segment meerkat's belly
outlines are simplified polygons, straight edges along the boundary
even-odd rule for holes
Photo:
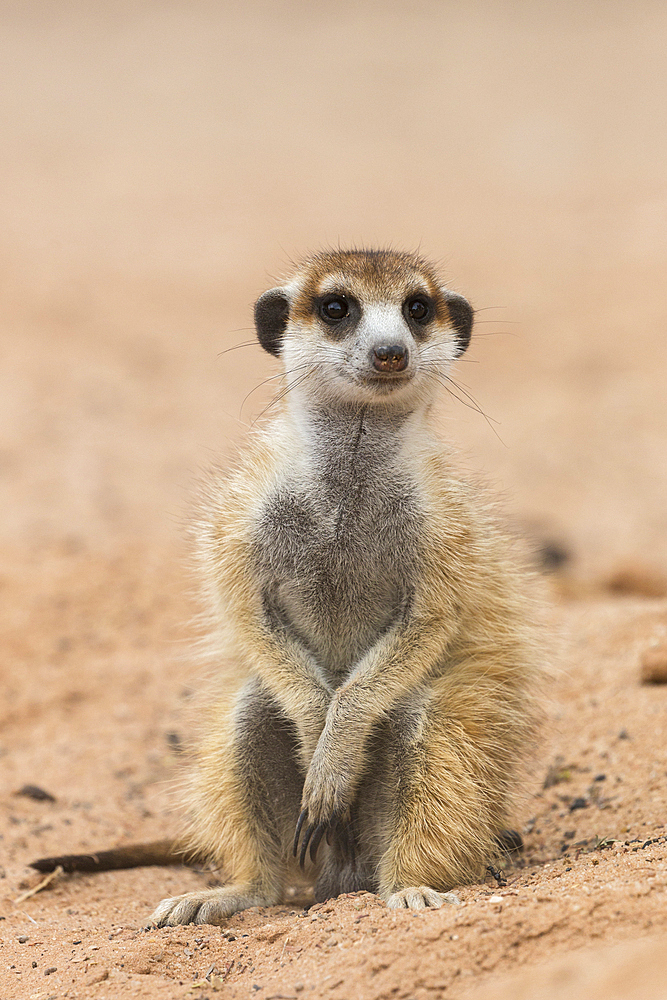
[[[277,495],[267,504],[255,545],[256,561],[265,607],[279,627],[287,628],[316,658],[322,668],[334,678],[344,675],[403,613],[413,589],[419,520],[415,506],[407,491],[394,488],[365,501],[358,497],[336,503],[325,499]]]

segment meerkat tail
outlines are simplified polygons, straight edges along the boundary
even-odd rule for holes
[[[95,872],[127,869],[146,866],[164,866],[203,863],[205,859],[185,850],[178,840],[159,840],[142,844],[132,844],[113,849],[82,854],[63,855],[39,859],[30,863],[30,867],[40,872],[48,873],[60,867],[66,872]]]

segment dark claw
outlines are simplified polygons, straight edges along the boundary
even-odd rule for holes
[[[323,837],[328,828],[327,824],[320,823],[316,828],[313,834],[310,846],[310,857],[312,862],[315,863],[318,848]]]
[[[302,870],[305,865],[305,860],[308,846],[315,828],[311,823],[305,831],[302,843],[299,859],[299,864]]]
[[[305,820],[307,815],[307,811],[303,810],[300,814],[297,822],[294,840],[293,849],[293,854],[295,858],[297,856],[300,834]]]
[[[351,818],[344,820],[334,817],[329,821],[305,826],[308,814],[307,810],[303,810],[300,814],[297,823],[293,846],[293,855],[299,858],[299,865],[303,870],[307,855],[310,854],[311,861],[315,863],[319,847],[324,837],[329,846],[337,845],[343,856],[350,859],[354,865],[356,857],[356,846]]]

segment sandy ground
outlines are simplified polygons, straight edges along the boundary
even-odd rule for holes
[[[120,2],[4,4],[1,17],[0,298],[3,388],[0,397],[0,529],[2,614],[0,996],[10,998],[362,998],[490,997],[648,1000],[667,997],[667,685],[641,683],[641,660],[667,644],[667,497],[666,308],[667,11],[662,3],[469,3],[389,0],[384,4]],[[66,878],[22,899],[40,880],[25,864],[40,855],[161,837],[178,829],[169,788],[186,757],[204,673],[192,651],[196,583],[189,574],[183,527],[200,470],[231,455],[270,398],[274,363],[252,344],[251,301],[304,250],[335,243],[421,247],[480,311],[474,344],[457,373],[489,419],[451,399],[442,400],[441,426],[463,451],[463,462],[492,481],[516,525],[565,545],[571,555],[564,574],[550,583],[549,634],[559,667],[546,704],[547,724],[519,819],[527,850],[506,881],[459,888],[460,905],[421,914],[389,912],[374,896],[345,897],[308,910],[298,895],[279,908],[240,914],[224,928],[144,929],[157,899],[207,883],[208,873],[151,869]],[[55,802],[17,794],[26,784],[47,790]]]

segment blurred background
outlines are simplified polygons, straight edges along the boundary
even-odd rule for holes
[[[303,254],[331,244],[417,248],[439,262],[447,284],[468,296],[480,313],[474,341],[456,374],[491,421],[452,399],[442,400],[441,427],[462,449],[466,462],[504,492],[513,516],[567,542],[583,572],[604,572],[626,557],[667,565],[667,395],[665,391],[667,219],[667,6],[660,0],[561,2],[415,0],[321,3],[304,0],[91,2],[4,1],[1,18],[0,303],[3,384],[0,399],[0,542],[34,548],[61,539],[96,550],[141,537],[162,546],[179,537],[179,519],[201,469],[232,454],[247,427],[271,398],[271,383],[252,392],[277,366],[255,346],[226,349],[252,340],[252,302]]]

